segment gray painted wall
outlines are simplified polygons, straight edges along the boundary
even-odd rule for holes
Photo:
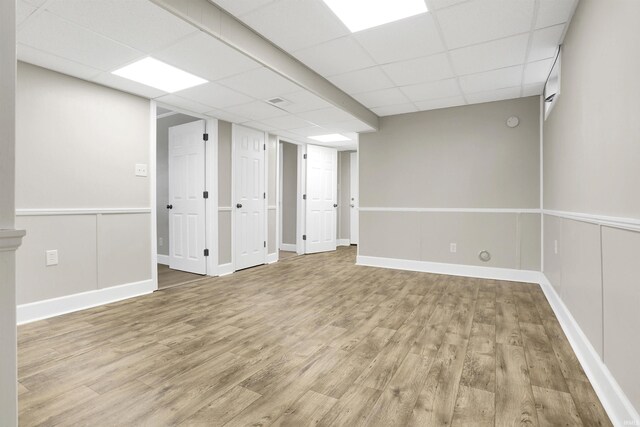
[[[16,209],[149,208],[150,199],[149,178],[134,176],[135,163],[149,164],[149,128],[150,108],[148,100],[20,62],[18,68],[17,96]],[[17,302],[21,304],[145,280],[151,279],[151,219],[149,213],[133,214],[65,215],[59,216],[18,216],[17,223],[29,232],[17,254]],[[58,249],[60,265],[45,267],[45,250]]]
[[[296,245],[297,215],[297,180],[298,146],[294,144],[282,142],[283,157],[282,171],[283,177],[283,192],[281,200],[282,204],[282,224],[283,228],[282,233],[282,243]]]
[[[640,57],[637,53],[640,37],[637,24],[640,19],[640,2],[628,0],[609,2],[581,0],[563,44],[561,93],[554,108],[544,125],[544,209],[640,219],[640,171],[638,167],[640,126],[639,81]],[[545,261],[544,271],[597,351],[636,409],[640,411],[640,341],[634,338],[640,328],[640,319],[637,314],[640,297],[638,255],[640,251],[640,233],[545,215],[544,222]]]
[[[15,14],[16,1],[1,1],[0,6],[0,171],[0,229],[14,229],[14,213],[15,165],[14,159],[15,139],[15,117],[16,41]],[[2,347],[0,354],[0,411],[4,425],[12,427],[17,425],[17,396],[16,320],[15,252],[11,251],[0,251],[0,340]]]
[[[539,208],[539,97],[528,98],[393,116],[381,118],[380,132],[361,134],[359,146],[360,208],[509,208],[522,209]],[[360,211],[360,255],[416,260],[536,270],[540,267],[540,214],[493,213],[374,212]],[[493,256],[490,262],[482,263],[477,256],[480,250],[489,250]],[[510,129],[505,123],[509,116],[520,117],[520,126]],[[449,243],[457,243],[457,253],[449,252]]]
[[[169,198],[168,157],[168,130],[170,127],[192,122],[201,119],[182,114],[175,114],[170,116],[157,119],[156,133],[157,131],[156,159],[156,197],[157,219],[157,253],[163,255],[169,255],[170,242],[169,229],[169,214],[166,208]]]

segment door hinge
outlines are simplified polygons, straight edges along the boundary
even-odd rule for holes
[[[204,249],[204,256],[207,257],[209,256],[209,249]]]
[[[305,242],[307,238],[306,234],[302,236],[302,238]]]
[[[303,156],[303,160],[304,158],[306,161],[307,157],[307,154],[304,154]]]
[[[266,144],[263,144],[263,150],[267,151],[266,150]]]
[[[204,133],[203,136],[203,141],[208,141],[209,137],[208,133]]]
[[[263,242],[264,244],[263,246],[266,248],[267,245],[266,244],[268,242],[265,241]]]
[[[306,200],[307,199],[307,195],[305,194],[303,194],[303,200]]]
[[[203,193],[203,197],[204,199],[208,199],[209,197],[209,193],[208,191],[204,191]]]
[[[264,192],[263,195],[263,199],[266,199],[266,192]]]

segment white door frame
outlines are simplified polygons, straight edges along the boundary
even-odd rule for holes
[[[151,100],[150,105],[150,141],[149,176],[151,211],[151,269],[154,288],[158,290],[157,271],[157,190],[156,186],[157,172],[156,155],[157,137],[156,133],[157,119],[156,114],[158,106],[180,113],[205,120],[205,130],[210,138],[206,141],[205,170],[205,181],[206,189],[209,193],[209,198],[205,200],[205,240],[206,248],[210,250],[206,262],[206,275],[215,276],[219,275],[218,268],[218,180],[218,120],[214,118]]]
[[[350,153],[350,171],[349,206],[350,234],[349,239],[351,244],[359,244],[359,156],[357,151]],[[353,192],[354,186],[356,190],[356,200],[353,200]],[[355,180],[353,179],[355,174]],[[355,215],[355,221],[353,220]],[[354,222],[356,226],[354,228]]]
[[[236,192],[235,190],[236,178],[235,174],[237,169],[236,160],[236,142],[235,135],[237,127],[241,126],[255,130],[264,134],[264,143],[268,144],[268,133],[251,127],[232,123],[231,142],[231,156],[232,160],[231,165],[231,256],[232,272],[236,272],[235,239],[236,226],[235,215]],[[264,218],[263,236],[264,240],[268,242],[268,167],[268,159],[266,155],[266,150],[263,150],[264,180],[264,191],[267,195],[263,200]],[[263,247],[264,262],[267,263],[268,247]]]

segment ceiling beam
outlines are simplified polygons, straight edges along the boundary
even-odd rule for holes
[[[318,96],[355,117],[375,130],[379,129],[378,116],[313,70],[262,36],[221,8],[207,0],[149,0],[157,5],[223,42],[268,68]]]

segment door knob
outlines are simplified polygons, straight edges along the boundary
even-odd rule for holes
[[[236,203],[236,208],[240,209],[241,208],[244,206],[240,203],[238,203],[237,205]]]
[[[165,207],[168,209],[173,209],[173,205],[171,204],[170,204]]]
[[[338,204],[334,204],[333,207],[336,208],[338,207]]]

